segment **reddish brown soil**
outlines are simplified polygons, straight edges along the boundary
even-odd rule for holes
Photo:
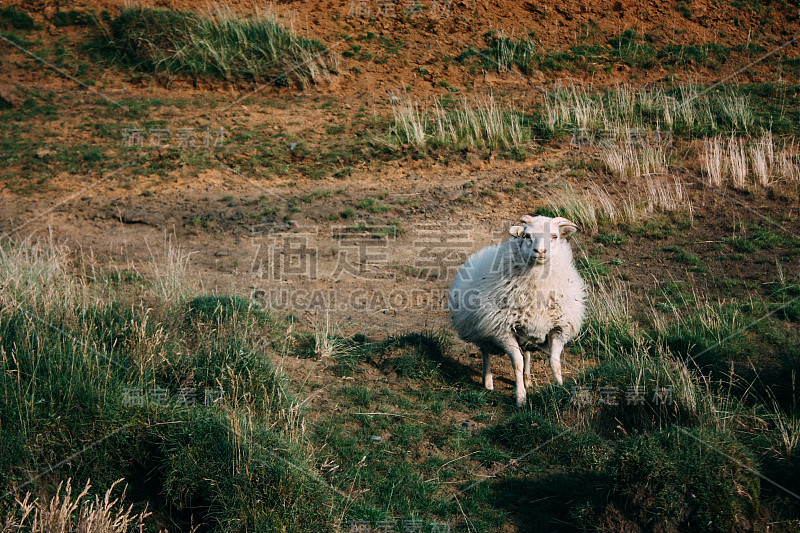
[[[396,2],[394,10],[385,6],[391,3],[381,0],[282,0],[268,7],[301,35],[322,39],[339,53],[348,48],[347,37],[361,37],[368,32],[403,43],[400,54],[382,64],[343,59],[343,74],[328,87],[318,89],[335,94],[355,94],[362,98],[384,96],[386,91],[397,91],[400,86],[413,86],[419,92],[432,91],[441,93],[440,81],[456,86],[487,86],[502,89],[526,89],[558,79],[606,84],[629,80],[630,68],[620,64],[609,72],[602,69],[592,75],[567,73],[549,74],[539,73],[529,78],[516,73],[501,75],[488,71],[475,74],[444,59],[457,57],[469,47],[484,48],[484,35],[492,29],[516,38],[530,38],[542,52],[563,50],[576,43],[603,43],[626,30],[633,30],[659,44],[741,44],[755,42],[771,50],[791,40],[800,30],[796,9],[775,5],[758,10],[705,0],[688,3],[692,18],[687,18],[679,8],[681,3],[637,2],[616,0],[523,2],[511,0],[480,1],[417,0],[421,10],[410,10],[411,2]],[[76,9],[116,12],[126,4],[124,0],[105,2],[82,0],[67,2],[11,1],[34,14],[54,36],[70,31],[53,27],[49,22],[57,10]],[[639,74],[638,82],[656,82],[670,76],[698,81],[714,80],[729,76],[747,63],[732,61],[721,70],[713,73],[696,65],[677,73],[658,68]],[[200,11],[210,9],[207,1],[141,1],[138,5]],[[773,72],[756,63],[740,72],[735,79],[741,81],[772,78]],[[254,2],[234,0],[224,3],[243,14],[254,11]],[[790,55],[798,56],[796,43],[786,49]],[[357,75],[350,71],[354,65],[365,71]],[[429,73],[423,77],[418,70],[424,67]]]

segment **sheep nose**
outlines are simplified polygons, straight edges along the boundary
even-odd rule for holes
[[[535,251],[540,255],[545,255],[547,251],[547,249],[536,249]]]

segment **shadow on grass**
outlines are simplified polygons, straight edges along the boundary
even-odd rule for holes
[[[606,505],[609,483],[609,479],[601,474],[582,472],[566,472],[547,474],[537,479],[523,478],[508,478],[494,484],[494,503],[497,507],[505,509],[519,532],[556,532],[585,531],[581,524],[581,516],[585,511]],[[503,530],[510,525],[505,524]]]
[[[370,349],[371,356],[381,370],[393,370],[401,376],[419,378],[432,377],[451,384],[457,383],[462,384],[471,383],[471,378],[477,374],[476,370],[453,359],[448,353],[447,344],[448,340],[442,333],[430,332],[410,332],[372,345]]]

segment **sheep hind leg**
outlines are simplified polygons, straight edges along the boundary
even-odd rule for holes
[[[550,351],[550,365],[556,380],[561,385],[563,385],[562,371],[561,366],[561,354],[563,349],[564,343],[559,334],[556,334],[552,333],[548,337],[548,343]]]
[[[490,354],[482,349],[481,351],[483,366],[483,381],[484,387],[488,390],[493,390],[493,377],[491,371]]]
[[[524,353],[524,383],[526,388],[532,386],[532,381],[530,368],[531,352],[527,349]]]

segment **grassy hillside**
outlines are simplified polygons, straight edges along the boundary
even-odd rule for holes
[[[449,522],[456,530],[494,530],[508,521],[525,530],[607,528],[622,519],[648,529],[662,527],[701,531],[758,530],[767,522],[794,517],[791,492],[797,492],[798,417],[795,391],[727,371],[727,360],[753,357],[768,344],[776,363],[772,370],[790,376],[800,365],[794,301],[785,298],[800,291],[796,283],[780,282],[763,301],[712,302],[695,293],[694,312],[674,315],[653,309],[649,323],[639,323],[620,311],[625,285],[609,290],[610,280],[595,279],[589,326],[571,353],[589,353],[590,367],[565,389],[551,384],[532,390],[527,408],[516,410],[508,393],[483,391],[468,379],[473,371],[456,364],[446,334],[414,332],[380,341],[360,336],[342,339],[321,330],[292,332],[287,320],[238,297],[195,296],[188,292],[180,262],[165,266],[154,280],[131,271],[74,273],[67,251],[45,245],[6,245],[1,254],[3,312],[0,316],[2,419],[2,503],[7,521],[21,520],[24,494],[56,499],[56,485],[70,479],[77,488],[91,478],[91,494],[102,494],[121,478],[136,512],[151,512],[144,524],[218,531],[303,531],[347,528],[351,521],[419,520],[428,527]],[[320,365],[314,377],[288,376],[281,370],[286,357]],[[305,399],[324,390],[337,409],[311,408]],[[739,329],[768,310],[775,311],[749,332]],[[664,295],[679,308],[686,295]]]
[[[107,13],[84,1],[72,9],[0,8],[0,116],[0,460],[0,532],[22,531],[425,531],[797,531],[800,520],[800,415],[796,380],[800,362],[800,149],[800,85],[792,35],[798,16],[788,3],[724,2],[711,12],[691,1],[655,8],[618,3],[578,7],[526,3],[510,22],[507,2],[482,3],[437,19],[430,11],[391,18],[346,14],[322,2],[280,2],[275,12],[197,11],[112,5]],[[582,228],[571,240],[577,264],[591,289],[584,329],[565,351],[566,386],[556,386],[542,365],[523,409],[515,409],[505,359],[497,361],[497,389],[482,389],[476,352],[453,337],[442,302],[452,275],[468,254],[507,235],[506,223],[524,213],[569,217]],[[293,293],[314,290],[352,305],[304,305],[286,297],[280,309],[258,295],[275,288]],[[314,275],[281,276],[297,249],[316,260]],[[360,307],[351,304],[365,295],[384,296],[423,296],[418,307],[386,298]]]

